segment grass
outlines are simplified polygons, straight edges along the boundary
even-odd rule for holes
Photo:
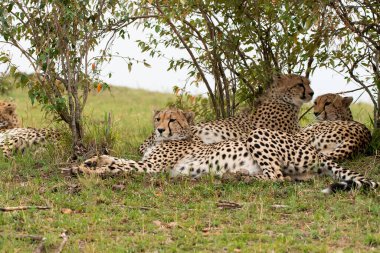
[[[12,161],[0,160],[0,206],[39,205],[49,205],[51,210],[30,210],[10,212],[0,212],[0,252],[30,252],[37,248],[39,242],[28,239],[16,239],[21,235],[38,235],[46,237],[44,244],[47,252],[55,250],[61,242],[60,233],[65,230],[70,237],[64,248],[64,252],[180,252],[184,251],[201,252],[355,252],[380,252],[380,197],[378,192],[352,192],[326,196],[319,191],[332,181],[327,178],[319,178],[307,183],[279,183],[259,182],[249,185],[236,182],[224,183],[210,176],[198,181],[169,179],[166,175],[149,176],[135,175],[106,178],[83,176],[76,178],[61,175],[59,168],[66,158],[64,149],[48,150],[41,154],[28,152]],[[136,147],[151,131],[151,110],[162,107],[174,97],[169,95],[114,87],[112,93],[92,94],[86,109],[86,127],[94,138],[100,130],[107,112],[112,112],[113,131],[117,141],[112,150],[112,154],[137,159]],[[30,105],[24,92],[17,90],[10,95],[16,99],[24,126],[46,126],[50,124],[38,107]],[[380,158],[360,156],[343,164],[347,168],[362,172],[380,182]],[[242,205],[239,209],[219,209],[216,204],[221,200],[233,201]],[[364,108],[354,108],[362,117]],[[361,122],[370,123],[363,118]]]

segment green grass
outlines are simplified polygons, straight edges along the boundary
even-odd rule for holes
[[[318,178],[305,184],[257,182],[250,185],[239,183],[222,183],[216,178],[206,177],[199,181],[169,179],[167,175],[159,175],[152,177],[142,175],[118,176],[106,178],[83,176],[72,178],[61,174],[59,169],[66,161],[65,148],[59,149],[49,149],[43,153],[35,154],[28,152],[12,161],[0,160],[0,206],[39,205],[51,206],[51,210],[32,210],[9,212],[0,212],[0,252],[32,252],[40,243],[29,239],[16,239],[21,235],[39,235],[47,238],[44,244],[47,252],[55,251],[62,240],[59,236],[65,229],[69,237],[64,252],[223,252],[357,252],[380,251],[380,197],[378,192],[352,192],[326,196],[319,191],[332,181],[327,178]],[[86,108],[86,127],[94,138],[102,127],[105,113],[111,112],[113,130],[117,140],[111,151],[116,155],[138,159],[136,147],[151,131],[151,114],[153,109],[161,108],[174,97],[170,95],[113,87],[111,95],[107,92],[92,95]],[[38,106],[31,107],[24,91],[16,90],[11,95],[16,101],[24,126],[50,126],[49,120],[45,119]],[[345,162],[344,166],[364,173],[380,182],[380,159],[373,157],[358,157],[351,161]],[[216,204],[220,199],[242,204],[242,209],[226,210],[219,209]],[[354,108],[359,111],[368,109]],[[369,123],[364,118],[362,122]]]

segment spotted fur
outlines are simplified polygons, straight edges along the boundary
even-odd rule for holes
[[[190,129],[190,124],[185,124],[186,118],[181,110],[174,111],[171,108],[169,113],[165,111],[159,112],[155,131],[156,141],[145,153],[141,161],[122,159],[106,155],[91,158],[80,165],[63,169],[72,173],[82,173],[102,175],[106,173],[114,174],[124,172],[156,173],[169,170],[172,176],[186,175],[196,178],[204,174],[210,173],[221,176],[227,173],[235,173],[242,172],[252,179],[257,180],[266,180],[281,181],[289,178],[298,178],[308,173],[327,174],[341,181],[326,189],[325,192],[332,192],[340,189],[345,190],[362,187],[376,188],[378,183],[370,181],[359,174],[342,168],[322,155],[312,146],[289,134],[260,128],[252,131],[247,138],[242,138],[211,144],[204,144],[200,138],[191,135],[191,131],[184,131],[190,134],[186,138],[182,135],[180,140],[172,130],[171,135],[162,136],[161,133],[170,133],[169,129],[179,129],[182,133],[184,128]],[[161,131],[157,131],[158,127],[165,128]],[[182,122],[180,127],[175,125]],[[170,140],[164,139],[170,136]]]
[[[353,100],[353,97],[343,97],[337,94],[328,93],[317,97],[314,102],[314,108],[313,106],[314,114],[319,121],[327,120],[332,121],[334,120],[353,121],[352,113],[349,107]]]
[[[265,94],[261,98],[254,112],[250,113],[243,113],[234,117],[195,125],[191,129],[193,134],[201,139],[204,143],[208,144],[245,137],[252,129],[259,128],[266,128],[291,133],[295,133],[299,131],[300,127],[298,123],[298,114],[303,103],[311,101],[312,97],[314,93],[310,86],[310,81],[305,77],[292,74],[287,75],[281,75],[275,78],[273,83]],[[151,136],[138,148],[142,155],[145,151],[147,145],[152,142],[153,136]]]
[[[15,111],[16,107],[15,104],[7,102],[0,102],[0,151],[5,157],[10,158],[15,152],[19,151],[23,151],[27,148],[33,146],[37,144],[42,144],[49,140],[54,140],[58,138],[59,134],[55,131],[51,129],[22,128],[20,126],[19,121],[17,115]]]
[[[326,175],[330,176],[339,181],[322,191],[329,194],[338,190],[349,190],[362,187],[372,189],[377,188],[380,183],[369,180],[360,174],[343,168],[321,153],[311,145],[296,137],[287,133],[265,129],[257,129],[252,131],[247,141],[247,146],[250,152],[262,171],[264,175],[271,179],[275,180],[280,177],[288,176],[292,178],[302,177],[309,174]]]
[[[341,160],[349,158],[353,155],[365,151],[371,140],[371,134],[368,128],[359,122],[353,121],[351,111],[349,106],[352,101],[352,97],[342,97],[336,94],[326,94],[316,98],[314,105],[314,113],[320,121],[303,128],[297,135],[297,137],[303,139],[305,143],[309,143],[317,149],[317,151],[334,160]]]
[[[15,111],[17,106],[13,103],[4,101],[0,101],[0,131],[4,131],[3,130],[15,128],[20,126],[19,122],[18,117]]]
[[[212,173],[218,175],[222,175],[227,172],[237,173],[243,171],[250,175],[262,174],[246,148],[245,143],[237,139],[208,145],[204,144],[197,136],[193,136],[190,130],[193,119],[193,114],[184,112],[178,109],[169,109],[156,113],[154,118],[155,122],[154,141],[147,149],[141,161],[136,161],[125,159],[121,159],[105,155],[94,157],[86,161],[81,165],[64,169],[75,173],[80,172],[94,174],[129,172],[137,172],[156,173],[169,170],[172,176],[186,175],[195,178],[207,173]],[[174,131],[180,131],[179,135]],[[186,137],[183,133],[187,133]]]

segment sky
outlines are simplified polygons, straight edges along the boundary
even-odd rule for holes
[[[142,64],[134,64],[130,73],[128,70],[128,64],[121,58],[114,58],[108,63],[104,63],[102,67],[101,78],[106,82],[112,85],[144,89],[168,93],[172,92],[174,86],[185,87],[187,79],[186,70],[175,71],[167,71],[169,64],[167,59],[150,58],[147,53],[141,53],[135,41],[139,39],[145,40],[146,35],[141,31],[134,29],[130,31],[131,39],[116,39],[112,48],[113,53],[117,52],[122,56],[127,56],[141,60],[145,59],[151,66],[150,69]],[[347,83],[343,76],[329,69],[317,69],[310,78],[312,87],[315,93],[315,97],[327,93],[333,93],[352,90],[360,87],[355,82]],[[10,53],[14,64],[19,67],[19,70],[27,72],[33,72],[26,59],[22,57],[18,50],[6,45],[0,45],[0,50],[5,50]],[[346,94],[345,96],[353,96],[355,101],[370,102],[369,96],[361,91]],[[206,89],[203,85],[198,88],[188,85],[185,88],[193,94],[206,94]],[[185,50],[166,49],[165,54],[169,56],[187,56]],[[4,66],[0,66],[0,71],[4,71]],[[108,76],[109,72],[113,75],[109,78]]]

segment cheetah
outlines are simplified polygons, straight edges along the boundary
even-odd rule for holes
[[[287,75],[279,75],[275,77],[272,84],[262,97],[258,101],[256,111],[249,113],[246,112],[236,116],[225,119],[193,125],[191,128],[193,135],[197,136],[206,144],[210,144],[232,139],[236,139],[247,136],[250,131],[255,128],[264,128],[292,133],[297,133],[300,129],[298,122],[298,115],[302,104],[309,102],[312,98],[314,93],[310,86],[310,81],[305,77],[293,74]],[[139,153],[144,154],[147,146],[151,145],[154,140],[154,136],[150,136],[139,148]]]
[[[228,140],[223,142],[207,145],[202,142],[197,136],[193,136],[190,127],[193,121],[194,113],[190,112],[185,112],[179,109],[171,108],[155,112],[153,119],[154,123],[154,141],[147,149],[141,161],[136,161],[125,159],[121,159],[106,155],[91,158],[79,166],[63,169],[63,171],[78,172],[93,174],[115,173],[126,172],[135,172],[156,173],[164,171],[169,171],[172,176],[186,175],[195,178],[207,173],[212,173],[221,176],[227,171],[234,173],[240,171],[246,172],[250,175],[261,174],[261,172],[250,155],[244,143],[238,140]]]
[[[295,136],[304,140],[304,142],[309,143],[327,157],[337,161],[343,160],[349,158],[353,155],[365,150],[371,140],[371,132],[366,126],[353,120],[351,111],[349,106],[354,99],[351,97],[345,97],[335,94],[326,94],[316,98],[314,105],[314,113],[318,120],[321,120],[304,128]]]
[[[4,101],[0,101],[0,131],[13,128],[20,127],[20,123],[19,122],[18,117],[15,111],[17,106],[13,103]]]
[[[353,101],[353,97],[343,97],[337,94],[328,93],[323,95],[319,96],[315,99],[313,108],[314,110],[314,115],[316,116],[317,120],[322,121],[326,120],[330,121],[339,120],[348,121],[352,121],[353,119],[352,113],[349,107]]]
[[[298,138],[287,133],[265,129],[255,129],[250,134],[247,140],[247,146],[251,154],[265,175],[271,179],[282,178],[286,176],[293,178],[307,174],[328,175],[340,181],[331,185],[322,191],[325,193],[332,193],[341,190],[349,190],[362,187],[373,189],[378,187],[380,183],[369,180],[360,174],[343,168],[320,152],[310,144],[304,142],[303,138]]]
[[[24,149],[35,145],[45,143],[48,139],[50,140],[57,139],[59,135],[55,130],[51,129],[22,128],[20,126],[18,118],[15,112],[16,106],[12,103],[0,101],[0,151],[6,158],[10,158],[14,152],[19,151],[24,151]]]
[[[242,138],[211,144],[204,144],[200,138],[193,135],[189,122],[192,122],[193,113],[186,113],[178,109],[167,109],[156,113],[154,117],[155,127],[154,135],[156,143],[148,148],[141,161],[122,159],[106,155],[90,158],[80,165],[63,169],[63,172],[94,174],[100,175],[109,173],[114,174],[124,172],[157,173],[168,170],[173,177],[184,175],[196,178],[204,174],[210,173],[220,176],[226,173],[236,173],[243,172],[253,180],[265,180],[282,181],[308,173],[326,174],[341,181],[325,189],[324,193],[330,193],[339,190],[348,190],[362,186],[372,188],[378,187],[378,183],[368,180],[358,173],[344,169],[318,152],[314,147],[295,138],[289,134],[267,129],[254,129],[247,138]]]

